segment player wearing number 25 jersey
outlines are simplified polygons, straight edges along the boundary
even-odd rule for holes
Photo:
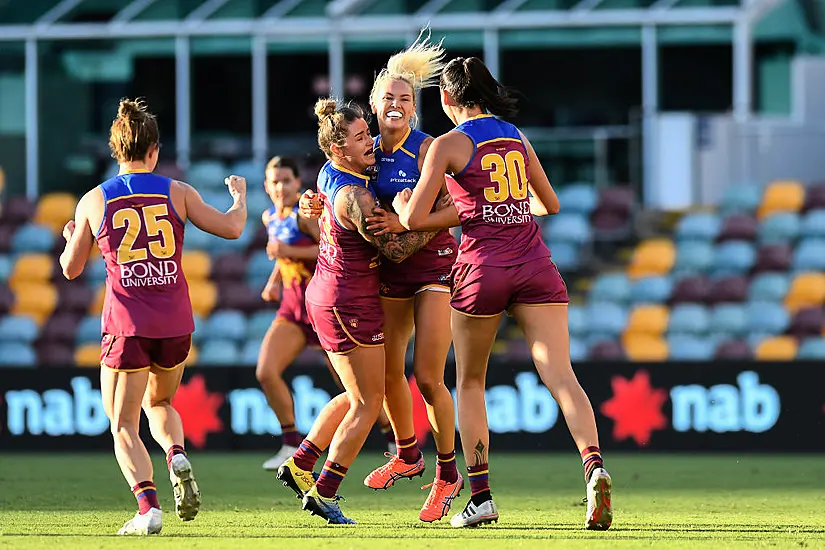
[[[468,137],[474,144],[475,152],[465,168],[447,181],[447,188],[453,198],[462,226],[462,240],[453,273],[453,293],[451,304],[454,309],[470,315],[485,316],[498,315],[515,303],[532,304],[567,303],[568,297],[565,284],[550,257],[550,251],[542,240],[540,227],[532,216],[527,186],[528,155],[518,130],[514,125],[488,114],[481,114],[462,123],[455,129]]]

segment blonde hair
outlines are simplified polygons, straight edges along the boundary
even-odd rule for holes
[[[438,85],[440,75],[445,65],[444,60],[446,53],[442,46],[443,39],[436,44],[429,42],[430,34],[422,39],[423,33],[429,29],[422,29],[414,43],[405,50],[395,54],[388,59],[387,66],[376,76],[370,96],[371,101],[375,104],[378,93],[386,83],[395,80],[402,80],[410,85],[414,93],[423,88]]]
[[[317,101],[314,108],[314,112],[318,118],[318,144],[328,159],[332,160],[333,153],[330,147],[334,144],[340,147],[345,146],[349,124],[356,120],[365,118],[364,110],[359,105],[350,102],[342,104],[332,98],[322,98]]]

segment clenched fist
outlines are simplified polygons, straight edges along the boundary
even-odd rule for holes
[[[306,218],[319,218],[323,212],[323,203],[320,196],[311,190],[306,190],[301,196],[299,203],[300,214]]]
[[[62,234],[65,240],[68,242],[75,231],[76,225],[75,220],[71,220],[65,224]]]
[[[234,198],[240,197],[245,195],[246,191],[246,182],[245,178],[240,176],[235,175],[231,175],[227,178],[225,178],[225,184],[227,185],[230,195]]]

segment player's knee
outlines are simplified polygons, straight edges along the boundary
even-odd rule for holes
[[[259,384],[263,385],[267,385],[273,382],[278,381],[282,379],[279,369],[275,368],[270,368],[259,366],[256,370],[256,378]]]
[[[128,421],[125,419],[115,419],[110,425],[111,432],[116,441],[119,440],[135,440],[138,436],[138,428],[133,423]]]
[[[351,399],[351,404],[350,405],[354,415],[360,418],[369,418],[374,419],[378,417],[379,413],[383,406],[384,396],[382,392],[369,395],[363,395],[356,399]]]
[[[416,374],[416,382],[420,392],[421,392],[422,396],[426,402],[431,404],[436,398],[438,392],[444,385],[443,379],[439,379],[436,377],[430,377],[424,376],[420,377]]]
[[[171,398],[164,396],[155,396],[147,394],[144,398],[142,402],[142,409],[147,410],[156,407],[171,407]]]

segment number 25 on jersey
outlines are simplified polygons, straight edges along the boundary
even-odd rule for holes
[[[168,208],[166,204],[156,204],[143,207],[139,210],[134,208],[123,208],[115,212],[113,216],[113,227],[116,229],[127,228],[120,244],[117,249],[117,264],[124,264],[147,259],[147,248],[133,248],[136,241],[144,225],[147,237],[161,236],[156,240],[148,241],[148,251],[154,258],[165,259],[173,256],[176,250],[173,227],[170,221],[161,217],[168,216]]]
[[[484,188],[484,196],[488,202],[497,203],[505,201],[511,197],[517,200],[522,200],[528,197],[528,179],[526,171],[526,164],[523,154],[517,150],[511,150],[503,156],[497,153],[487,153],[481,159],[481,166],[483,170],[490,172],[490,181],[496,185]]]

